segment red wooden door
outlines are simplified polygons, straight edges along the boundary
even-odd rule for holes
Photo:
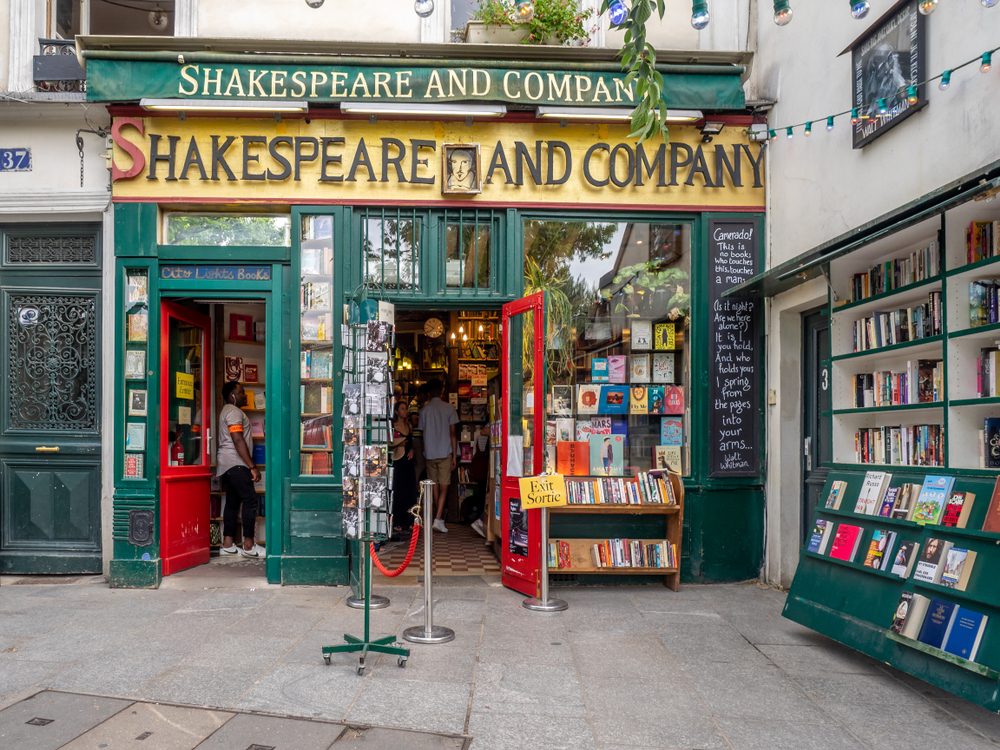
[[[207,562],[210,555],[210,537],[209,533],[211,468],[209,459],[211,346],[210,338],[211,322],[208,317],[169,301],[161,302],[160,471],[160,542],[164,576]]]
[[[542,474],[544,445],[545,411],[544,293],[540,292],[503,306],[502,317],[502,352],[501,359],[503,394],[502,419],[502,456],[503,478],[501,489],[501,560],[503,585],[530,596],[538,596],[540,592],[540,547],[539,510],[523,511],[520,504],[519,477]]]

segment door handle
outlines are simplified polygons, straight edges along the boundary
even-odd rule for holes
[[[54,453],[60,451],[60,446],[36,446],[35,449],[36,452],[47,452]]]

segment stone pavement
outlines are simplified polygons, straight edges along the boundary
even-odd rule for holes
[[[784,594],[755,585],[685,586],[677,593],[658,587],[577,587],[556,589],[571,605],[567,612],[541,615],[520,608],[522,597],[487,576],[435,579],[435,622],[457,631],[454,643],[413,647],[409,663],[401,670],[393,658],[371,659],[363,678],[355,674],[356,657],[335,654],[330,667],[323,664],[320,648],[362,631],[362,613],[342,605],[348,589],[269,586],[251,568],[208,565],[168,579],[158,591],[110,590],[99,578],[54,585],[15,585],[9,576],[0,580],[0,710],[44,688],[138,700],[470,735],[472,750],[572,749],[745,750],[995,748],[1000,738],[1000,718],[828,640],[780,617]],[[409,584],[380,583],[376,591],[391,597],[392,606],[372,613],[372,636],[392,634],[422,622],[422,588]]]

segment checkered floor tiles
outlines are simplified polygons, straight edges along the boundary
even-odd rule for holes
[[[500,574],[500,564],[490,547],[486,546],[486,540],[467,525],[447,524],[448,534],[433,533],[433,568],[436,575],[467,575]],[[392,571],[404,561],[408,547],[410,538],[408,533],[404,540],[379,553],[379,559],[388,570]],[[403,575],[415,575],[423,571],[423,538],[418,541],[413,559]]]

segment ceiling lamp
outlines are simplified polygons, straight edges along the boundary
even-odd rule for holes
[[[144,98],[139,100],[141,108],[151,111],[189,112],[197,111],[212,112],[308,112],[308,101],[277,101],[273,102],[234,100],[188,99],[162,99]]]
[[[581,107],[537,106],[536,111],[536,118],[545,119],[567,120],[608,121],[631,121],[632,109],[620,107]],[[703,113],[698,110],[667,110],[667,122],[696,122],[704,118]]]

